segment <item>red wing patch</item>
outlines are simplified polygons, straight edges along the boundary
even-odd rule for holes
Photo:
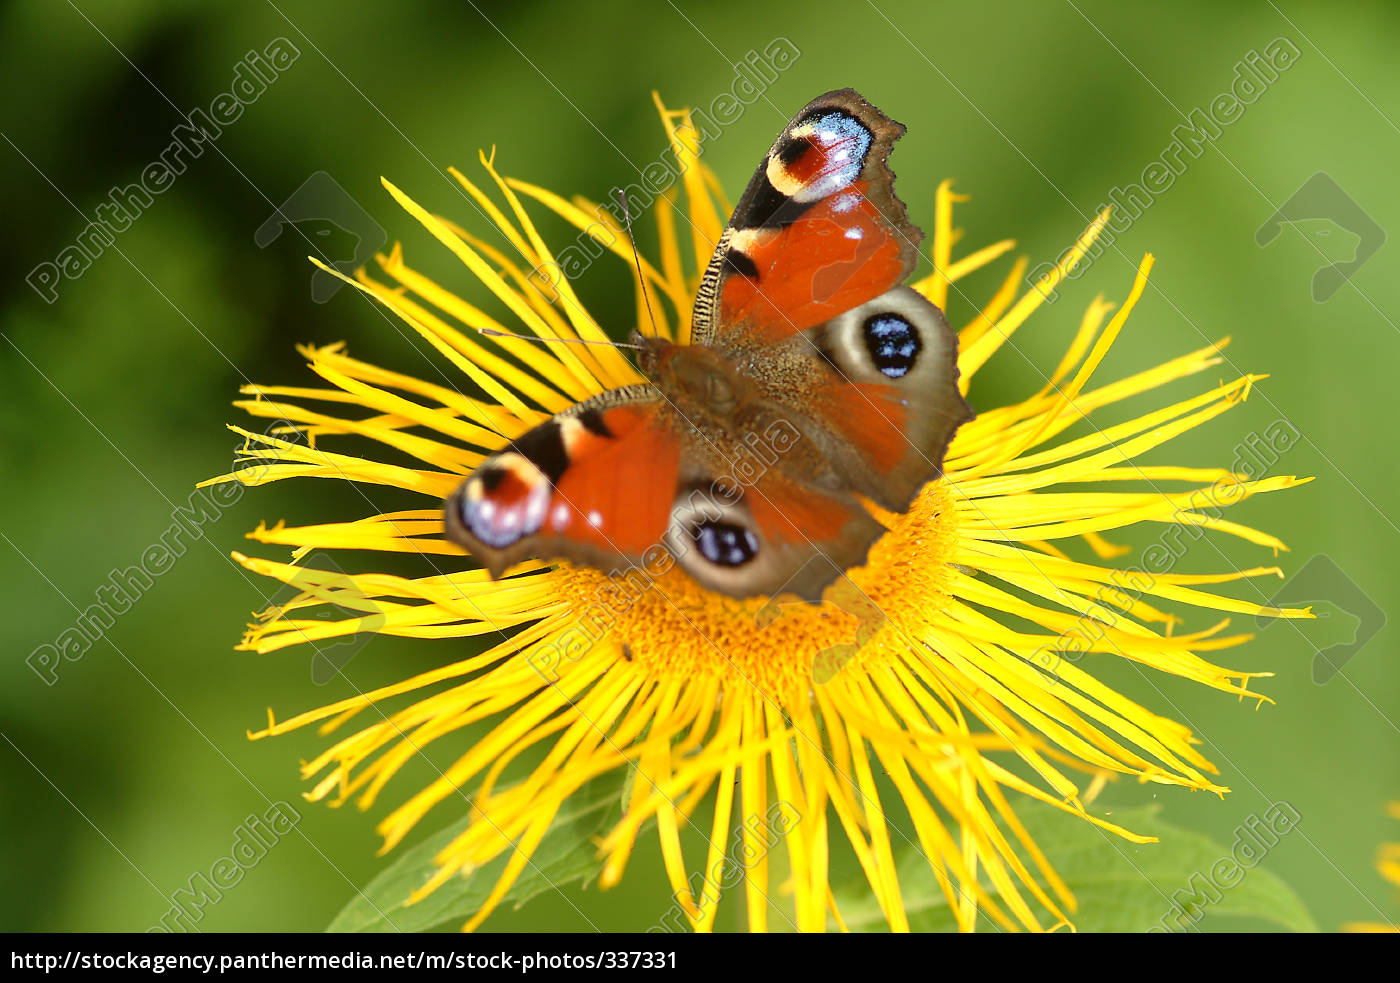
[[[743,498],[754,525],[760,531],[775,583],[764,584],[760,592],[772,595],[790,592],[810,601],[819,600],[824,590],[845,571],[863,564],[872,543],[885,531],[878,521],[849,492],[832,492],[795,482],[775,471],[768,472]]]
[[[749,261],[744,271],[727,277],[721,289],[719,311],[722,324],[748,325],[750,330],[775,342],[795,332],[808,329],[887,291],[904,277],[903,244],[865,194],[866,182],[857,182],[846,190],[817,202],[787,227],[736,230],[730,237],[729,248]]]
[[[784,546],[813,547],[838,540],[852,523],[866,521],[870,516],[854,499],[847,496],[833,497],[823,492],[792,481],[775,472],[768,472],[744,499],[755,523],[769,542]]]
[[[676,490],[681,446],[673,432],[653,425],[655,413],[630,407],[610,409],[601,415],[612,437],[605,437],[589,432],[578,450],[570,447],[570,465],[558,481],[545,532],[638,557],[660,539],[667,525]]]
[[[615,394],[606,394],[596,401],[606,405],[578,407],[539,425],[484,462],[447,501],[446,520],[449,537],[467,548],[497,577],[510,564],[528,556],[574,558],[597,563],[599,556],[638,557],[662,539],[676,492],[681,446],[673,429],[665,422],[659,400],[607,406]]]
[[[828,404],[823,409],[822,418],[846,438],[881,475],[891,474],[913,451],[907,436],[909,406],[892,385],[881,383],[840,381],[833,383],[816,398]]]

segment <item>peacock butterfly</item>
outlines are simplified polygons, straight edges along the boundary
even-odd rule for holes
[[[783,130],[746,188],[698,286],[689,345],[634,334],[638,367],[649,382],[600,393],[530,430],[482,463],[445,502],[447,535],[470,551],[495,578],[526,558],[562,559],[611,571],[663,550],[705,588],[738,597],[791,593],[813,602],[846,570],[860,565],[885,529],[862,501],[903,513],[926,483],[940,476],[945,450],[958,427],[973,416],[957,388],[957,340],[940,309],[902,282],[914,271],[922,235],[895,194],[887,157],[904,130],[850,88],[824,94],[804,107]]]

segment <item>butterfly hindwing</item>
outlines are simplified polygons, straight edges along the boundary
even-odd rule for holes
[[[958,389],[957,340],[939,309],[911,287],[898,286],[776,347],[770,356],[785,369],[771,373],[774,382],[767,387],[771,399],[803,408],[833,467],[849,486],[889,510],[903,512],[924,484],[940,476],[944,455],[956,429],[973,415]]]

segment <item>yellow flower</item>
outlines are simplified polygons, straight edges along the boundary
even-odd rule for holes
[[[1400,887],[1400,843],[1383,843],[1380,848],[1377,859],[1377,868],[1382,878],[1391,884]],[[1400,925],[1394,923],[1378,922],[1359,922],[1346,924],[1343,929],[1348,932],[1367,933],[1391,933],[1400,932]],[[1393,818],[1400,819],[1400,801],[1389,804],[1388,811]]]
[[[313,798],[371,806],[405,762],[465,727],[488,720],[493,729],[379,823],[388,851],[435,807],[469,796],[472,821],[437,857],[438,872],[413,898],[513,850],[491,896],[465,927],[476,928],[506,894],[568,798],[597,775],[630,771],[624,816],[599,843],[604,888],[618,882],[644,828],[654,822],[667,875],[694,929],[714,926],[728,844],[740,837],[748,927],[766,930],[773,901],[790,928],[845,927],[828,882],[833,851],[850,849],[891,929],[909,926],[895,854],[916,849],[965,930],[982,914],[1004,927],[1038,930],[1069,924],[1074,899],[1016,818],[1016,799],[1039,799],[1137,843],[1147,840],[1090,814],[1085,790],[1114,775],[1223,793],[1188,730],[1097,681],[1089,664],[1117,657],[1252,699],[1251,674],[1217,666],[1203,656],[1247,639],[1224,631],[1228,619],[1183,633],[1159,602],[1239,614],[1308,617],[1214,594],[1212,585],[1281,572],[1275,566],[1206,574],[1106,563],[1124,552],[1100,534],[1142,523],[1179,533],[1236,536],[1277,552],[1279,540],[1220,517],[1221,507],[1299,483],[1294,477],[1250,478],[1225,469],[1135,465],[1133,458],[1238,406],[1260,377],[1245,375],[1144,415],[1067,437],[1066,429],[1118,402],[1219,365],[1222,342],[1105,385],[1090,380],[1145,289],[1149,255],[1120,308],[1096,298],[1045,385],[1012,406],[986,407],[955,436],[942,480],[927,487],[906,515],[880,514],[890,530],[849,578],[857,589],[816,606],[739,601],[703,591],[677,569],[628,587],[594,569],[529,561],[495,582],[443,537],[442,501],[474,466],[508,440],[589,395],[642,380],[620,350],[604,344],[538,344],[509,334],[603,342],[608,337],[584,306],[526,210],[542,207],[582,230],[570,253],[632,264],[629,243],[607,210],[500,175],[485,154],[486,188],[451,172],[510,246],[504,251],[425,209],[386,180],[385,188],[511,312],[505,323],[408,265],[398,246],[352,282],[420,334],[479,396],[352,359],[341,344],[302,348],[321,387],[247,387],[239,407],[256,417],[287,421],[311,443],[235,427],[255,468],[211,480],[259,484],[301,475],[404,488],[424,496],[421,508],[302,527],[258,527],[250,539],[297,548],[289,563],[235,554],[249,570],[294,585],[296,597],[261,614],[239,647],[263,653],[366,631],[431,639],[480,637],[485,650],[395,684],[268,724],[257,739],[319,723],[323,733],[351,731],[302,768]],[[611,320],[685,341],[695,288],[729,211],[685,112],[667,112],[657,100],[681,182],[655,199],[660,261],[641,263],[635,314]],[[1102,214],[1036,287],[1023,291],[1024,257],[960,330],[960,367],[964,388],[1002,350],[1101,233]],[[964,200],[946,182],[937,189],[931,276],[914,285],[955,317],[971,306],[956,283],[1014,249],[1006,240],[954,258],[953,204]],[[298,565],[310,550],[354,550],[416,555],[426,575],[349,574]],[[395,465],[344,452],[351,435],[395,451]],[[351,612],[341,620],[308,619],[303,610],[330,600]],[[684,855],[682,831],[700,832],[706,855]],[[640,278],[658,303],[651,328]]]

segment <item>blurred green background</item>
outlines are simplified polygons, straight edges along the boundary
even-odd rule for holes
[[[255,744],[244,738],[272,705],[281,716],[349,695],[350,682],[313,683],[304,651],[262,657],[231,650],[264,591],[227,560],[260,518],[298,523],[364,515],[364,498],[329,483],[282,483],[247,494],[85,655],[46,686],[24,660],[71,625],[112,571],[135,564],[200,479],[229,469],[236,442],[224,423],[244,421],[228,405],[242,381],[314,385],[293,345],[345,339],[354,355],[415,374],[436,372],[429,355],[350,290],[313,303],[306,240],[287,233],[260,249],[254,232],[311,174],[323,170],[421,264],[478,301],[483,293],[382,192],[379,175],[480,233],[483,225],[443,168],[476,169],[476,150],[496,145],[502,170],[558,191],[602,198],[664,147],[649,91],[676,105],[705,105],[733,83],[732,63],[784,36],[802,56],[705,154],[735,196],[789,114],[819,92],[850,84],[910,128],[893,161],[915,222],[929,227],[935,182],[951,175],[974,200],[957,212],[969,247],[1014,235],[1034,265],[1059,255],[1114,187],[1135,180],[1168,146],[1181,116],[1231,88],[1239,62],[1284,36],[1301,51],[1297,60],[1017,341],[1036,366],[1052,366],[1096,291],[1121,300],[1143,251],[1158,255],[1154,281],[1099,378],[1110,379],[1233,334],[1220,379],[1248,370],[1272,374],[1244,407],[1158,452],[1151,461],[1230,466],[1239,439],[1288,418],[1304,437],[1269,472],[1318,476],[1308,487],[1251,501],[1230,516],[1282,536],[1290,574],[1318,553],[1334,560],[1332,619],[1298,628],[1276,624],[1220,662],[1278,674],[1256,686],[1278,702],[1257,711],[1221,693],[1107,664],[1095,670],[1160,714],[1189,722],[1234,792],[1223,800],[1173,789],[1110,787],[1104,803],[1160,802],[1166,819],[1229,843],[1244,819],[1283,799],[1303,818],[1265,863],[1302,893],[1322,927],[1400,915],[1400,904],[1373,869],[1377,844],[1400,833],[1382,807],[1400,796],[1400,675],[1394,623],[1383,627],[1329,683],[1312,681],[1314,651],[1357,631],[1344,580],[1390,612],[1400,591],[1393,427],[1400,410],[1400,287],[1389,242],[1325,303],[1312,299],[1313,271],[1353,248],[1340,212],[1256,246],[1255,231],[1316,172],[1322,172],[1383,229],[1400,228],[1400,77],[1393,71],[1400,16],[1394,4],[1324,4],[901,3],[515,4],[500,9],[453,2],[233,4],[30,0],[0,9],[6,276],[0,288],[4,574],[0,929],[145,930],[169,908],[168,895],[229,851],[240,822],[280,799],[299,805],[303,824],[204,917],[201,930],[318,930],[380,868],[373,824],[418,786],[408,773],[370,813],[303,804],[295,765],[324,744],[311,732]],[[136,182],[187,112],[229,90],[238,61],[283,36],[302,54],[84,274],[46,303],[24,279],[74,240],[112,188]],[[643,848],[614,892],[574,889],[492,917],[489,929],[587,929],[643,929],[670,903],[653,848]],[[446,661],[443,644],[375,638],[345,671],[363,690]],[[973,402],[984,407],[1020,397],[1040,379],[1028,362],[1007,351],[979,376]],[[625,270],[609,265],[584,287],[604,323],[625,332],[631,313]],[[1185,567],[1209,571],[1273,562],[1265,551],[1225,541],[1195,548]],[[1004,267],[966,282],[969,297],[987,297]],[[1168,391],[1179,399],[1216,380],[1198,378]],[[1254,601],[1278,583],[1233,588]]]

